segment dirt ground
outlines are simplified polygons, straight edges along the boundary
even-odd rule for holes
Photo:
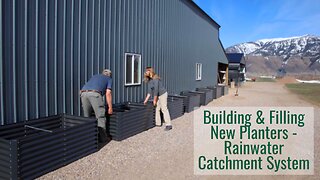
[[[295,77],[287,76],[284,77],[279,79],[277,79],[277,82],[282,84],[293,83],[298,83],[298,82]]]
[[[320,128],[320,108],[313,105],[301,99],[287,90],[282,83],[262,82],[249,82],[239,89],[239,96],[234,96],[235,89],[230,89],[228,95],[215,100],[208,104],[208,106],[219,106],[223,107],[230,106],[311,106],[315,107],[315,176],[197,176],[193,175],[193,113],[188,113],[172,122],[174,129],[168,132],[164,132],[164,127],[154,128],[126,140],[120,142],[112,141],[98,152],[86,157],[48,174],[41,177],[38,179],[131,179],[228,179],[233,180],[250,179],[264,179],[268,180],[281,179],[320,179]]]

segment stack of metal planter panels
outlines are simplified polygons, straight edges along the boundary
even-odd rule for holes
[[[107,131],[111,136],[113,140],[120,141],[130,137],[147,130],[155,126],[154,120],[155,122],[154,114],[155,112],[153,107],[150,102],[150,104],[145,105],[141,103],[125,103],[121,104],[117,104],[113,105],[113,113],[111,116],[107,116]]]
[[[93,119],[66,115],[62,114],[63,115],[52,116],[8,125],[0,126],[0,179],[33,179],[88,155],[98,150],[98,139],[97,120]]]
[[[197,88],[197,91],[202,92],[206,93],[205,94],[205,104],[207,104],[213,100],[213,90],[212,89],[204,88]]]
[[[212,93],[213,99],[217,99],[217,87],[215,86],[208,86],[207,88],[212,90]]]
[[[168,96],[168,98],[167,103],[170,115],[170,116],[172,120],[177,118],[183,115],[184,113],[184,103],[182,98],[180,98],[172,96]]]
[[[193,111],[195,107],[200,107],[200,94],[196,93],[192,93],[188,91],[185,91],[181,92],[182,97],[183,96],[186,96],[187,97],[185,103],[185,112],[189,112]]]

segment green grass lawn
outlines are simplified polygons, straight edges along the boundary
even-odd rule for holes
[[[276,82],[276,80],[272,78],[266,78],[258,77],[256,80],[256,82]]]
[[[297,83],[295,84],[286,84],[286,87],[292,92],[297,94],[303,98],[308,101],[317,104],[315,105],[320,105],[320,84],[315,84],[301,83]]]

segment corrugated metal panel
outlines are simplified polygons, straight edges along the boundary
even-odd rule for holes
[[[0,27],[1,31],[0,46],[0,110],[1,124],[6,124],[61,113],[81,115],[81,102],[78,94],[79,90],[90,77],[109,67],[113,72],[113,101],[116,103],[128,101],[139,102],[144,98],[147,86],[143,83],[137,86],[124,86],[124,54],[128,52],[142,54],[142,70],[147,66],[153,66],[161,77],[170,94],[186,90],[193,90],[197,87],[203,87],[216,84],[217,62],[228,62],[219,41],[219,27],[211,21],[189,0],[42,0],[0,0],[0,9],[1,17]],[[203,63],[202,81],[195,81],[195,63]]]
[[[134,135],[142,132],[151,128],[155,126],[154,117],[154,112],[155,114],[154,108],[151,104],[145,105],[141,103],[132,103],[128,104],[116,104],[114,107],[114,113],[112,116],[108,117],[108,123],[107,132],[109,132],[113,140],[121,141]]]
[[[28,121],[0,127],[0,161],[0,179],[33,179],[53,170],[79,159],[96,151],[97,151],[97,143],[98,139],[97,134],[97,123],[94,119],[71,116],[62,114],[63,115],[53,116]]]
[[[5,123],[4,122],[4,110],[3,106],[4,102],[3,97],[3,63],[2,48],[3,50],[2,41],[2,0],[0,0],[0,16],[1,14],[0,23],[0,112],[1,124]]]

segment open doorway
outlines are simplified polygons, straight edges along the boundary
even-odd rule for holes
[[[217,84],[220,85],[224,85],[228,86],[228,64],[226,64],[218,62],[218,67],[217,80]]]

